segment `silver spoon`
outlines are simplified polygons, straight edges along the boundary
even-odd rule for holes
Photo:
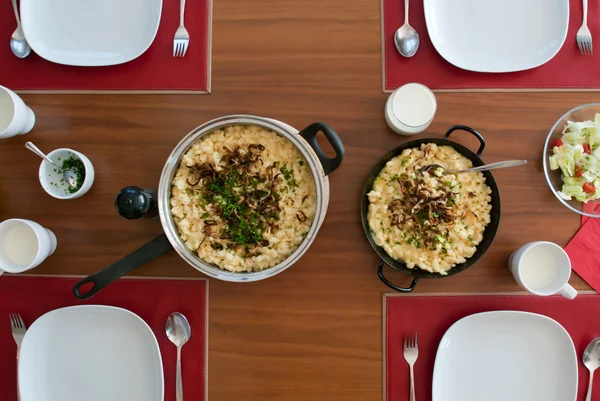
[[[600,338],[594,338],[586,348],[583,355],[583,363],[590,372],[589,382],[587,395],[585,401],[591,401],[592,388],[593,382],[593,376],[594,372],[600,365]]]
[[[168,318],[166,324],[166,333],[170,341],[177,346],[177,357],[176,380],[176,401],[183,401],[183,392],[181,366],[181,349],[191,336],[191,328],[185,316],[178,312],[173,312]]]
[[[17,23],[17,28],[13,33],[10,40],[10,46],[12,51],[15,56],[19,58],[23,58],[27,57],[31,53],[31,49],[25,38],[22,28],[18,12],[16,0],[12,0],[13,9],[14,11]]]
[[[505,161],[488,164],[481,166],[466,169],[462,170],[454,170],[446,168],[438,164],[433,164],[425,166],[418,171],[421,172],[431,172],[435,173],[440,170],[440,174],[454,174],[472,172],[477,172],[510,167],[514,167],[526,164],[528,162],[525,160],[508,160],[510,161]]]
[[[415,29],[409,24],[409,0],[404,0],[405,18],[404,24],[394,33],[394,42],[397,49],[400,54],[405,57],[410,57],[414,56],[418,49],[419,45],[419,36]]]
[[[26,148],[42,158],[53,165],[61,171],[62,171],[65,182],[71,187],[77,187],[77,176],[72,169],[64,169],[53,161],[31,142],[27,141],[25,145]]]

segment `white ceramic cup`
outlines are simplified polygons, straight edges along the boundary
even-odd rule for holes
[[[6,87],[0,86],[0,138],[8,138],[17,135],[25,134],[31,131],[35,123],[35,116],[33,112],[23,101],[18,95]]]
[[[536,295],[545,296],[559,294],[568,299],[574,299],[577,295],[577,291],[571,286],[568,283],[571,273],[571,263],[568,254],[559,246],[551,242],[543,241],[537,241],[525,245],[514,252],[509,259],[509,267],[512,274],[519,285],[524,289]]]
[[[35,222],[23,219],[9,219],[0,223],[0,274],[5,272],[14,273],[20,273],[26,271],[35,267],[42,263],[47,257],[53,254],[57,246],[57,241],[54,233]]]

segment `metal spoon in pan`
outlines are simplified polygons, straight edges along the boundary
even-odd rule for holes
[[[53,161],[38,148],[31,142],[27,141],[25,145],[26,148],[42,158],[57,168],[63,173],[63,177],[66,183],[71,187],[77,187],[77,176],[72,169],[64,169]]]
[[[481,166],[474,167],[462,170],[455,170],[449,169],[438,164],[433,164],[425,166],[419,170],[420,173],[427,172],[433,173],[435,174],[439,172],[439,175],[446,174],[454,174],[472,172],[478,172],[510,167],[514,167],[526,164],[528,162],[525,160],[508,160],[510,161],[505,161],[488,164]]]

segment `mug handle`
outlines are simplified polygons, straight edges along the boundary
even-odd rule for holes
[[[571,285],[567,284],[565,284],[559,291],[560,294],[564,297],[570,300],[572,300],[576,297],[578,293],[577,292]]]

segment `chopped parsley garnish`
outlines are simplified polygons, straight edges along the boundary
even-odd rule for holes
[[[263,239],[263,235],[268,227],[273,227],[279,219],[279,209],[278,201],[280,196],[277,192],[279,180],[274,178],[273,171],[277,165],[271,166],[266,177],[250,168],[253,163],[260,162],[259,153],[265,148],[260,145],[249,145],[247,153],[242,151],[238,148],[228,153],[221,162],[221,169],[216,169],[210,164],[190,167],[190,175],[187,180],[188,184],[193,186],[199,192],[201,207],[206,210],[210,206],[225,224],[219,234],[221,242],[213,242],[212,246],[216,249],[223,249],[223,243],[230,249],[236,246],[243,246],[247,250],[252,246],[268,246],[269,242]],[[204,227],[210,234],[214,234],[211,227],[217,224],[207,211],[200,216],[205,219]],[[202,186],[195,187],[202,180]]]
[[[290,170],[288,169],[286,164],[284,164],[281,168],[280,170],[282,175],[287,182],[290,188],[294,188],[298,187],[298,184],[294,177],[293,170],[294,169]]]
[[[62,164],[62,170],[72,170],[76,177],[76,185],[72,187],[73,186],[69,186],[64,190],[71,194],[76,192],[80,189],[83,184],[85,177],[85,167],[82,161],[76,156],[72,155],[72,156],[64,160]],[[60,158],[57,159],[60,160]]]

